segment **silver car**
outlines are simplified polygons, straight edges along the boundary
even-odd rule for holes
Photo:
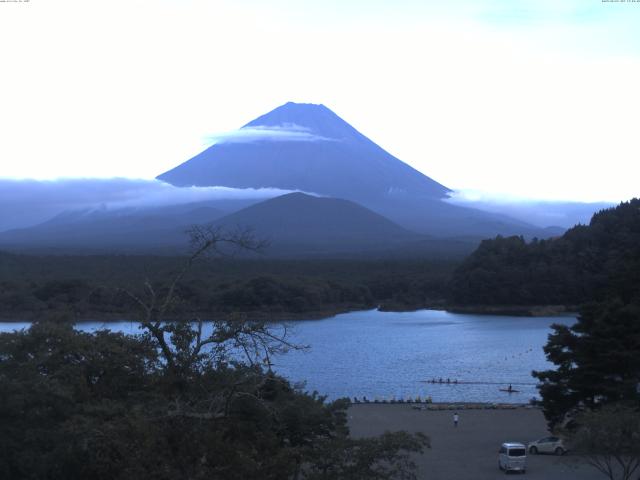
[[[564,445],[560,438],[553,436],[545,437],[535,441],[528,443],[527,448],[530,454],[534,454],[545,453],[559,455],[564,455],[567,450]]]
[[[499,451],[498,464],[499,469],[506,472],[511,471],[517,471],[525,473],[526,469],[526,448],[524,444],[511,442],[507,443],[503,443]]]

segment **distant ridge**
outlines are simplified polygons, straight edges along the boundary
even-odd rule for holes
[[[292,193],[250,205],[227,215],[214,207],[195,204],[138,211],[134,209],[67,212],[37,226],[0,233],[0,249],[29,253],[138,253],[171,254],[184,253],[188,247],[187,230],[194,224],[207,224],[229,231],[250,229],[258,240],[267,240],[268,245],[259,255],[269,257],[307,258],[312,257],[348,257],[352,258],[375,257],[459,257],[470,252],[476,246],[474,241],[440,240],[406,230],[383,216],[349,200],[314,196],[302,193]]]
[[[219,209],[205,204],[186,204],[180,205],[141,209],[129,208],[110,210],[92,210],[66,211],[47,221],[31,227],[0,232],[0,247],[16,251],[40,251],[46,253],[67,253],[76,251],[87,252],[133,252],[158,251],[158,249],[174,249],[178,246],[184,245],[186,237],[184,232],[192,225],[212,222],[227,213]]]
[[[429,257],[444,255],[457,258],[468,253],[476,246],[474,242],[453,240],[443,241],[406,230],[383,216],[349,200],[313,196],[301,193],[291,193],[256,204],[217,220],[214,225],[229,229],[250,227],[258,238],[265,239],[270,242],[264,254],[283,257],[344,256],[357,256]]]

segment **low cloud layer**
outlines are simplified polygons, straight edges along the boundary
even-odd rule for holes
[[[291,191],[272,188],[254,189],[237,189],[225,187],[176,187],[157,180],[114,179],[65,179],[49,181],[0,179],[0,231],[31,226],[47,220],[65,211],[91,209],[148,208],[225,199],[266,199],[285,194]],[[508,215],[541,227],[556,226],[568,228],[578,223],[588,223],[593,213],[614,205],[609,203],[558,202],[520,199],[485,194],[479,191],[455,191],[447,201],[455,204]]]
[[[329,141],[336,141],[333,139],[315,134],[311,129],[292,123],[286,123],[280,126],[258,126],[244,127],[240,129],[228,132],[212,135],[208,139],[216,143],[248,143],[260,141],[281,141],[304,142]]]
[[[150,207],[191,203],[219,199],[265,199],[288,193],[289,191],[269,188],[261,189],[236,189],[224,187],[192,187],[180,188],[155,180],[115,179],[68,179],[49,181],[0,179],[0,231],[30,226],[47,220],[64,211],[92,208],[113,208]]]
[[[577,224],[588,224],[593,214],[600,210],[614,206],[616,204],[603,202],[588,203],[517,198],[512,196],[501,196],[473,190],[459,190],[451,193],[448,202],[463,206],[475,208],[490,212],[504,214],[543,228],[553,226],[569,228]]]

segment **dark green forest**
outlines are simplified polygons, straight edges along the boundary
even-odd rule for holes
[[[234,312],[244,312],[255,318],[272,319],[314,317],[342,311],[377,307],[402,310],[442,304],[446,295],[447,281],[456,264],[450,261],[424,260],[288,260],[212,258],[195,265],[179,286],[181,297],[192,314],[212,318]],[[147,280],[161,289],[184,262],[184,257],[142,256],[32,256],[0,253],[0,303],[3,317],[10,319],[36,319],[47,315],[57,317],[63,315],[75,320],[121,318],[129,316],[136,306],[123,290],[135,290]]]
[[[640,283],[640,199],[633,199],[614,208],[601,211],[595,214],[588,225],[579,225],[569,230],[562,236],[555,239],[526,241],[521,237],[501,237],[483,241],[475,252],[471,255],[455,270],[450,284],[449,303],[460,305],[565,305],[577,306],[586,302],[603,300],[612,296],[628,302],[637,297]]]

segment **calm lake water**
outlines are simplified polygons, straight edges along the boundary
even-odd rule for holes
[[[345,396],[374,399],[404,398],[430,395],[434,401],[526,402],[537,394],[531,371],[551,368],[542,350],[553,323],[574,324],[575,317],[539,317],[533,318],[449,313],[444,311],[426,310],[411,312],[381,312],[373,310],[341,314],[327,319],[289,322],[292,342],[311,346],[308,351],[293,351],[274,360],[275,370],[295,382],[306,381],[306,390],[316,390],[333,398]],[[87,322],[78,325],[80,329],[89,331],[106,327],[116,331],[139,333],[138,324],[131,322]],[[26,323],[0,323],[0,332],[27,327]],[[457,384],[432,384],[427,381],[436,378],[458,380]],[[520,393],[500,392],[510,384]]]

